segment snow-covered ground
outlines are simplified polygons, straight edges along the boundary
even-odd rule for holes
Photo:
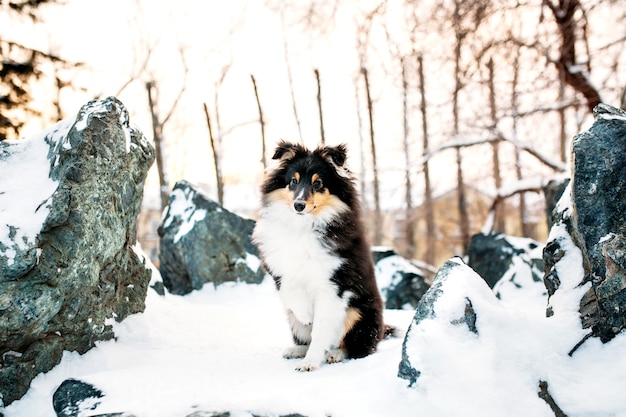
[[[51,398],[56,388],[67,378],[75,378],[92,384],[106,393],[100,406],[83,415],[125,411],[140,417],[185,416],[195,411],[231,411],[238,415],[281,415],[298,412],[310,416],[483,416],[554,416],[547,404],[537,396],[539,379],[548,380],[550,393],[568,416],[626,416],[626,397],[622,394],[626,375],[626,338],[622,334],[605,346],[591,338],[570,358],[566,353],[583,333],[577,316],[565,301],[556,300],[556,315],[549,319],[531,303],[530,311],[519,311],[519,304],[500,301],[491,296],[487,287],[467,268],[447,283],[448,300],[455,300],[454,293],[471,295],[478,318],[479,336],[451,324],[446,315],[456,308],[443,301],[437,308],[442,320],[424,320],[412,342],[412,356],[418,341],[420,357],[412,357],[422,373],[415,386],[408,388],[407,381],[397,378],[403,338],[384,340],[375,354],[365,358],[321,367],[317,372],[303,373],[294,370],[295,362],[281,358],[281,352],[291,341],[280,302],[271,280],[267,279],[260,285],[228,284],[215,288],[211,284],[186,296],[159,296],[150,289],[146,311],[114,325],[118,340],[98,343],[97,347],[83,355],[66,352],[61,363],[51,371],[36,378],[26,396],[3,410],[6,417],[54,416]],[[384,316],[387,322],[406,330],[413,317],[413,311],[387,311]]]
[[[26,396],[6,409],[5,416],[54,416],[51,399],[55,390],[62,381],[70,377],[92,383],[107,394],[101,406],[90,414],[127,411],[139,416],[184,416],[196,410],[215,411],[253,411],[259,414],[285,414],[298,412],[310,415],[392,415],[396,416],[411,415],[413,407],[408,404],[419,402],[419,396],[397,377],[402,339],[391,339],[382,343],[377,354],[364,359],[324,366],[317,372],[301,373],[294,370],[295,362],[281,358],[282,350],[292,342],[273,282],[266,280],[260,285],[226,284],[215,289],[210,285],[187,296],[158,296],[151,289],[145,313],[132,316],[115,326],[117,341],[101,342],[96,348],[81,356],[75,353],[66,353],[60,365],[46,374],[36,378]],[[386,318],[389,323],[407,328],[413,314],[409,311],[388,311]]]
[[[23,398],[0,411],[6,417],[53,417],[52,394],[65,379],[74,378],[93,384],[106,394],[97,408],[83,415],[125,411],[139,417],[183,417],[195,411],[230,411],[242,416],[299,413],[309,416],[426,416],[430,417],[471,416],[491,417],[555,415],[537,394],[539,380],[546,380],[553,398],[568,416],[626,416],[626,337],[623,333],[604,346],[598,339],[589,339],[570,357],[567,352],[588,332],[580,328],[577,304],[586,288],[577,287],[582,277],[582,260],[563,227],[554,227],[550,239],[560,239],[568,254],[557,266],[562,285],[550,302],[555,315],[545,318],[546,299],[541,284],[533,283],[527,271],[514,282],[531,282],[519,290],[516,285],[500,286],[501,301],[494,297],[485,282],[463,265],[446,281],[444,294],[435,305],[436,318],[425,320],[413,328],[407,350],[412,362],[422,374],[412,388],[396,375],[402,356],[402,338],[384,340],[376,353],[366,358],[325,366],[312,373],[295,372],[295,362],[283,359],[280,353],[292,342],[280,302],[271,280],[265,280],[261,285],[225,284],[217,288],[209,285],[186,296],[168,295],[162,297],[150,290],[145,311],[113,325],[118,340],[102,342],[83,356],[67,351],[60,364],[48,373],[39,375]],[[7,248],[14,244],[6,223],[19,228],[20,243],[34,245],[44,218],[46,202],[57,185],[48,179],[46,154],[41,140],[22,144],[24,151],[10,164],[5,160],[0,169],[0,216],[0,240]],[[478,335],[467,331],[467,326],[450,324],[461,315],[465,297],[471,298],[477,318]],[[413,310],[385,311],[385,321],[405,331],[413,319]],[[6,250],[0,254],[12,260],[14,253]],[[7,186],[16,184],[19,177],[23,188]]]

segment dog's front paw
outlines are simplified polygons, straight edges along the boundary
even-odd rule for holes
[[[295,369],[298,371],[304,372],[308,372],[313,371],[318,369],[320,364],[316,362],[308,360],[305,359],[298,364]]]
[[[283,358],[288,359],[299,359],[305,357],[306,354],[308,350],[309,345],[294,345],[284,350],[283,354]]]
[[[347,358],[347,356],[346,351],[340,348],[336,348],[338,349],[333,349],[327,352],[325,358],[327,363],[331,364],[332,363],[336,363],[341,362]]]

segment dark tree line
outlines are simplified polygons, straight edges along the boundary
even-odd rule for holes
[[[43,116],[30,104],[36,99],[32,95],[32,85],[42,79],[41,67],[48,62],[55,68],[54,81],[54,86],[58,91],[71,85],[68,79],[60,75],[59,69],[75,68],[81,64],[68,62],[53,54],[25,46],[18,42],[4,38],[0,29],[0,140],[13,139],[19,137],[20,131],[29,117],[39,117]],[[45,4],[54,4],[57,0],[27,0],[19,1],[0,2],[0,13],[15,17],[21,16],[35,22],[39,20],[38,13],[39,7]],[[57,120],[63,117],[58,95],[49,98],[49,105],[56,109],[55,116]]]

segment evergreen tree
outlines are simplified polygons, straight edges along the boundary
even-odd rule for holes
[[[60,58],[25,46],[15,41],[6,39],[6,34],[0,29],[0,140],[17,138],[21,129],[25,123],[26,117],[40,115],[29,105],[33,100],[31,89],[32,84],[41,78],[42,73],[39,69],[42,64],[47,62],[58,63],[65,63]],[[38,12],[40,5],[56,3],[56,0],[11,0],[9,1],[0,1],[0,13],[15,18],[23,16],[34,24],[39,22]]]

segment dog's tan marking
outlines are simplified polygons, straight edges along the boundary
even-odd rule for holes
[[[340,344],[340,348],[345,350],[345,347],[343,339],[345,336],[354,326],[361,318],[360,312],[356,309],[351,307],[347,309],[346,313],[346,317],[344,321],[344,333],[341,340]]]
[[[344,323],[344,329],[345,327],[344,335],[348,333],[352,328],[361,318],[361,313],[356,309],[351,307],[347,309],[346,313],[346,317]]]
[[[294,177],[299,184],[300,180],[301,177],[299,172],[296,172],[294,175]]]
[[[293,192],[287,188],[278,189],[273,191],[263,196],[267,204],[280,201],[285,201],[290,203],[293,199]]]
[[[330,208],[339,211],[337,212],[343,211],[346,207],[345,203],[336,196],[332,195],[327,189],[321,192],[312,193],[307,201],[307,205],[311,204],[312,208],[311,213],[316,215],[325,210]]]
[[[311,180],[311,184],[314,184],[316,180],[320,179],[320,176],[316,173],[312,175]]]

